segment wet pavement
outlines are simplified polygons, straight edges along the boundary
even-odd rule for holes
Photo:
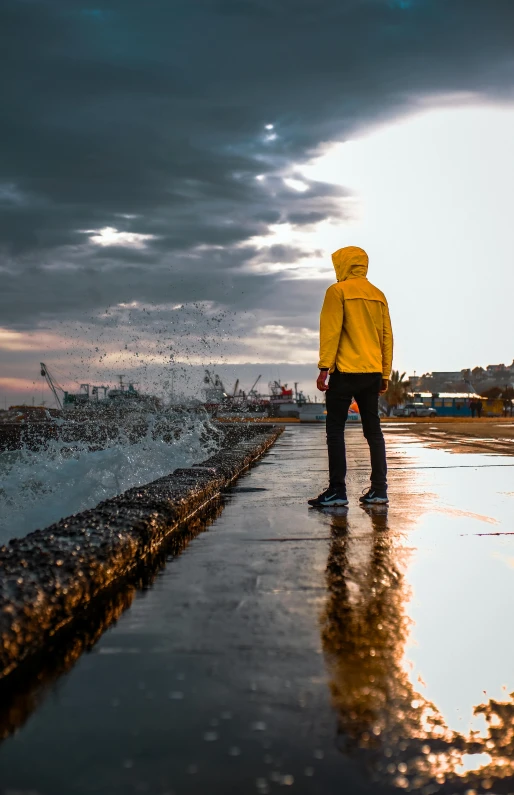
[[[54,667],[48,660],[40,684],[15,684],[19,691],[7,710],[0,707],[0,735],[20,726],[0,747],[0,795],[133,795],[167,795],[281,792],[285,786],[298,793],[389,793],[403,791],[431,793],[514,793],[514,636],[511,629],[514,591],[514,459],[508,456],[429,449],[418,438],[387,429],[391,505],[364,510],[356,502],[368,479],[367,452],[359,427],[348,429],[350,509],[310,510],[304,501],[327,485],[324,427],[291,425],[264,459],[231,490],[205,532],[169,551],[168,558],[139,590],[133,583],[106,603],[105,613],[87,628],[87,641],[71,640]]]

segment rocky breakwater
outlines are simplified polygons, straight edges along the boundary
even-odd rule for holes
[[[186,526],[189,519],[208,507],[213,500],[272,445],[283,430],[269,425],[237,425],[223,427],[224,439],[221,449],[205,461],[186,469],[177,469],[171,474],[146,485],[133,488],[86,511],[64,519],[44,529],[36,531],[21,539],[14,539],[0,549],[0,680],[4,679],[34,654],[43,651],[49,639],[66,626],[103,591],[128,574],[147,557],[151,556],[171,533]]]

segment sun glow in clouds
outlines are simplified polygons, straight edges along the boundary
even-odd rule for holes
[[[120,246],[139,249],[145,248],[147,240],[155,239],[155,235],[133,233],[129,232],[121,232],[112,227],[105,227],[97,231],[89,230],[85,233],[89,235],[89,239],[91,242],[101,246]]]
[[[483,362],[511,360],[510,299],[514,289],[514,269],[512,265],[512,204],[514,185],[514,107],[485,106],[430,109],[375,130],[360,139],[325,146],[319,158],[295,170],[309,179],[341,185],[355,192],[357,201],[346,203],[347,221],[321,222],[313,232],[302,232],[304,249],[323,248],[329,264],[331,251],[346,245],[361,245],[370,254],[370,277],[387,293],[393,314],[396,336],[396,364],[404,369],[457,369]],[[494,329],[494,333],[484,334],[486,328]]]
[[[491,238],[507,242],[514,177],[514,158],[511,153],[514,136],[514,110],[488,107],[434,110],[380,129],[363,138],[328,147],[319,159],[299,170],[308,177],[356,189],[361,201],[359,232],[373,245],[384,239],[396,249],[404,246],[404,241],[420,243],[440,252],[442,243],[455,255],[465,252],[490,253]]]
[[[309,186],[304,182],[300,180],[292,178],[284,178],[283,181],[285,185],[294,190],[300,192],[304,192],[308,190]]]

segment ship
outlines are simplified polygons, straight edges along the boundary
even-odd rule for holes
[[[125,383],[123,374],[118,377],[119,384],[114,388],[86,383],[80,384],[77,392],[73,393],[64,389],[45,363],[40,363],[40,371],[54,397],[57,407],[17,405],[1,413],[0,426],[0,451],[19,449],[23,447],[33,450],[43,447],[53,440],[69,444],[85,444],[91,449],[102,449],[121,438],[129,442],[136,442],[151,430],[153,435],[167,441],[173,442],[176,426],[176,418],[162,406],[161,400],[154,396],[140,393],[133,382]]]
[[[259,394],[256,388],[262,376],[258,377],[247,393],[239,387],[239,379],[232,390],[227,390],[218,374],[205,370],[204,380],[205,406],[213,418],[227,420],[269,418],[306,423],[326,423],[326,403],[322,400],[312,399],[298,388],[298,382],[294,382],[294,388],[289,388],[288,384],[282,384],[280,379],[268,382],[268,394]],[[348,414],[348,422],[360,422],[360,417],[357,404],[353,401]]]
[[[213,418],[226,420],[247,418],[255,420],[269,416],[269,398],[258,393],[256,388],[262,376],[260,374],[248,391],[241,389],[239,379],[236,380],[234,387],[231,391],[226,389],[219,375],[205,368],[204,375],[204,388],[205,400],[202,405]]]
[[[326,404],[324,400],[319,400],[315,397],[313,401],[309,396],[305,396],[304,392],[298,389],[298,382],[294,382],[294,389],[288,389],[288,384],[282,385],[280,380],[269,383],[271,407],[273,407],[272,416],[279,417],[297,418],[300,422],[321,423],[326,423]],[[357,403],[353,400],[348,413],[348,421],[352,423],[361,422]]]
[[[110,388],[104,385],[96,385],[88,383],[80,383],[78,392],[72,393],[62,388],[45,363],[41,362],[40,367],[40,374],[46,381],[59,408],[65,412],[83,409],[89,410],[144,407],[153,410],[160,408],[162,402],[157,397],[140,393],[130,380],[128,384],[124,382],[125,375],[118,375],[118,385],[114,388]]]
[[[296,419],[301,422],[320,423],[326,422],[326,407],[324,401],[315,399],[314,401],[305,395],[303,391],[298,390],[298,382],[294,382],[294,389],[288,388],[288,384],[282,384],[279,379],[269,383],[271,412],[271,416],[278,417],[286,417],[292,419]]]

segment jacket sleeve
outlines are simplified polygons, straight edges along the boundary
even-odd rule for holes
[[[382,343],[382,375],[384,379],[389,379],[391,372],[393,356],[393,335],[390,317],[387,303],[382,305],[383,328]]]
[[[337,285],[333,285],[327,290],[320,316],[320,356],[318,365],[319,369],[328,369],[332,372],[335,366],[337,352],[343,324],[343,300],[337,289]]]

